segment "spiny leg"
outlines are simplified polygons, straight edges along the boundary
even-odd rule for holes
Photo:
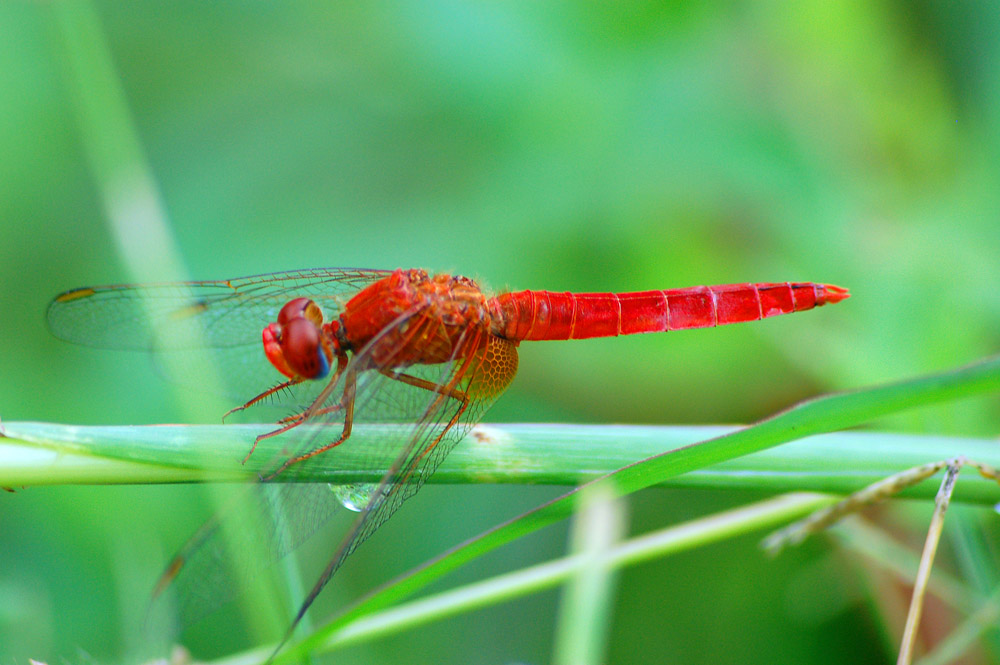
[[[471,402],[469,392],[474,391],[478,394],[482,392],[482,386],[475,388],[479,373],[484,371],[488,374],[501,367],[505,367],[505,374],[499,384],[495,380],[493,386],[489,390],[499,392],[504,389],[516,370],[516,354],[514,354],[515,362],[511,365],[509,356],[502,353],[491,355],[489,350],[494,343],[505,343],[497,338],[485,337],[480,334],[465,343],[462,348],[471,350],[467,353],[457,352],[456,357],[465,356],[462,363],[447,386],[438,386],[437,392],[455,397],[461,396],[462,404],[437,437],[419,453],[410,465],[402,481],[407,481],[419,462],[439,444],[447,433],[456,425]],[[467,378],[470,390],[457,392],[454,387],[460,381]],[[424,414],[429,413],[441,403],[439,398],[427,408]],[[470,373],[468,369],[475,364]]]
[[[379,372],[388,377],[409,385],[454,398],[460,401],[468,401],[468,397],[465,391],[454,390],[454,388],[447,385],[438,384],[431,381],[393,370],[386,370],[384,369]]]
[[[308,417],[310,418],[322,415],[338,412],[344,408],[344,404],[339,401],[338,403],[328,407],[323,407],[313,412],[305,411],[285,417],[276,422],[281,425],[286,425],[290,423],[294,423],[299,424]],[[268,436],[273,435],[269,433]]]
[[[277,469],[264,478],[265,482],[272,479],[290,466],[338,446],[349,438],[352,432],[356,391],[356,380],[357,374],[354,370],[346,374],[344,392],[338,405],[326,410],[330,411],[343,408],[345,413],[344,424],[341,434],[337,439],[316,449],[300,455],[290,458],[282,463]],[[277,435],[302,423],[300,421],[272,433]],[[324,410],[320,409],[315,412],[305,414],[304,418]]]
[[[440,442],[445,435],[457,422],[468,406],[470,401],[467,392],[455,389],[455,384],[461,379],[458,372],[454,378],[448,385],[442,385],[400,373],[398,379],[406,383],[438,393],[439,397],[434,400],[425,411],[425,415],[432,412],[444,397],[450,397],[460,402],[459,408],[432,443],[424,449],[414,463],[421,459]]]
[[[345,398],[341,404],[318,410],[316,414],[335,411],[342,408],[346,409],[344,429],[338,439],[316,449],[290,459],[285,462],[275,471],[265,479],[270,479],[291,465],[325,452],[341,444],[350,437],[353,423],[354,389],[354,381],[349,381],[352,375],[348,375],[349,385],[345,386]],[[445,430],[451,427],[468,404],[468,398],[463,391],[457,391],[447,386],[443,386],[424,379],[403,373],[390,370],[380,370],[381,373],[390,378],[407,384],[459,400],[462,404],[458,414],[454,417]],[[288,428],[275,432],[287,431]]]
[[[420,452],[418,456],[409,464],[405,474],[399,484],[405,484],[409,479],[417,465],[425,456],[437,446],[444,437],[458,421],[468,407],[470,400],[467,391],[456,391],[455,386],[465,375],[472,363],[475,351],[467,355],[458,371],[456,371],[447,385],[443,386],[428,381],[431,390],[438,393],[439,397],[434,400],[425,411],[425,416],[433,412],[445,397],[452,397],[460,400],[461,405],[434,440]],[[469,384],[470,386],[474,377],[469,376]],[[477,345],[470,345],[470,348],[477,348]],[[476,371],[482,369],[480,364]],[[413,379],[416,377],[407,377]]]
[[[270,432],[257,436],[242,463],[246,463],[254,452],[259,442],[265,439],[284,433],[303,423],[307,419],[325,410],[322,405],[330,395],[336,386],[348,363],[347,354],[340,354],[338,358],[338,367],[323,389],[306,410],[299,414],[287,417],[279,421],[285,425]],[[343,399],[339,405],[326,408],[335,410],[342,405]],[[301,382],[301,378],[297,382]]]
[[[450,428],[456,423],[469,404],[468,394],[464,391],[456,390],[455,386],[462,377],[462,371],[456,372],[449,384],[443,385],[394,370],[382,369],[378,371],[389,378],[439,395],[424,411],[424,417],[434,412],[442,399],[450,397],[460,401],[461,405],[458,411],[448,422],[441,434],[437,436],[432,444],[424,449],[417,458],[408,463],[406,472],[402,481],[396,484],[397,487],[405,483],[410,476],[418,461],[437,445]],[[291,636],[295,628],[315,599],[338,567],[344,556],[338,554],[330,563],[302,604],[295,618],[275,652],[275,655]],[[343,441],[339,441],[287,462],[276,473],[289,465],[325,451]],[[349,548],[354,538],[345,542],[344,548]],[[469,364],[468,358],[462,366],[462,370],[467,369]],[[348,555],[351,549],[344,549]]]
[[[256,396],[242,405],[232,408],[223,415],[222,419],[224,423],[226,418],[234,413],[244,410],[258,403],[262,400],[285,389],[302,382],[304,380],[300,378],[293,379],[280,383]]]
[[[259,437],[258,440],[281,434],[297,426],[306,420],[320,414],[336,412],[344,408],[345,412],[344,427],[340,436],[335,440],[321,447],[285,461],[277,470],[267,476],[264,480],[269,480],[285,469],[292,465],[331,449],[346,441],[350,436],[353,424],[353,416],[356,387],[356,372],[347,375],[344,392],[337,404],[331,407],[319,406],[328,399],[337,381],[331,380],[323,391],[304,412],[282,419],[280,423],[287,423],[284,427]],[[428,322],[427,318],[421,318],[409,330],[407,336],[397,348],[405,348],[409,340],[419,337]],[[338,357],[337,377],[347,364],[346,353]]]
[[[263,480],[269,480],[292,465],[331,449],[346,441],[350,436],[353,424],[354,403],[356,388],[356,372],[347,375],[343,394],[337,404],[331,407],[320,406],[329,398],[336,383],[335,379],[330,381],[324,389],[304,412],[286,418],[279,422],[288,423],[283,427],[261,436],[258,440],[281,434],[301,424],[308,419],[320,414],[345,410],[344,427],[340,436],[335,440],[312,451],[290,458],[280,465],[278,469],[266,476]],[[430,321],[427,317],[419,317],[409,329],[405,338],[397,345],[397,349],[405,349],[411,340],[419,338]],[[346,354],[342,354],[338,359],[337,378],[347,363]],[[384,359],[391,364],[392,357]]]
[[[475,391],[474,381],[482,363],[469,375],[468,370],[476,353],[468,355],[456,352],[451,355],[453,361],[464,358],[462,365],[447,384],[443,385],[384,368],[392,367],[391,362],[386,362],[380,371],[386,376],[419,388],[430,390],[438,395],[426,409],[418,422],[418,430],[387,472],[379,486],[382,491],[372,497],[305,599],[281,642],[272,654],[272,658],[290,638],[295,629],[315,599],[339,568],[346,557],[390,516],[407,495],[398,493],[420,459],[440,442],[446,432],[453,427],[471,402],[470,393],[456,389],[456,385],[468,375],[470,389]],[[431,419],[443,399],[448,397],[460,399],[463,405],[459,411],[447,424],[444,431],[414,459],[410,457],[415,445],[423,439],[425,425],[432,423]],[[492,385],[493,394],[499,394],[516,371],[516,354],[511,346],[500,360],[505,363],[506,373],[505,380]],[[392,477],[403,469],[403,482],[392,481]]]

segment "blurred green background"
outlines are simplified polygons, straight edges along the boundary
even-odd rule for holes
[[[162,382],[144,358],[65,345],[49,336],[42,317],[48,300],[62,290],[87,284],[177,278],[211,279],[318,266],[421,267],[475,276],[494,289],[635,290],[745,281],[813,280],[848,286],[855,297],[835,308],[743,326],[654,336],[522,346],[520,375],[486,420],[657,423],[747,423],[813,394],[898,379],[962,364],[1000,349],[1000,14],[989,2],[806,2],[789,3],[366,3],[28,2],[0,3],[0,373],[0,417],[73,423],[217,422],[228,403],[186,400]],[[614,611],[608,662],[890,662],[897,637],[854,567],[820,539],[770,562],[750,537],[622,572]],[[120,662],[145,609],[144,598],[169,555],[211,512],[200,487],[59,487],[0,495],[0,662]],[[428,487],[356,555],[315,606],[318,619],[401,571],[557,493],[554,487]],[[545,663],[550,659],[557,591],[445,621],[337,654],[334,662]],[[743,494],[655,490],[631,498],[631,532],[640,533],[754,498]],[[904,414],[879,428],[995,437],[1000,403],[993,397]],[[557,526],[449,576],[448,586],[561,555],[566,528]],[[186,644],[205,659],[278,637],[282,623],[261,635],[241,627],[238,615],[222,629],[193,628]]]

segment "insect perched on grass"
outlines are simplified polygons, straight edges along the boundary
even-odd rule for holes
[[[182,613],[188,619],[223,602],[261,569],[299,544],[326,520],[338,498],[360,514],[301,605],[285,639],[345,559],[415,493],[512,381],[518,366],[517,347],[521,341],[578,339],[699,328],[755,320],[838,302],[850,296],[845,288],[815,283],[759,283],[622,293],[565,293],[525,291],[488,296],[472,279],[412,270],[315,269],[219,281],[89,287],[66,292],[55,299],[48,310],[49,326],[58,337],[83,344],[177,355],[200,345],[216,349],[222,375],[260,393],[233,411],[268,402],[286,405],[292,412],[273,430],[248,443],[247,461],[261,439],[281,435],[286,453],[269,463],[261,478],[270,488],[254,508],[231,511],[243,521],[251,557],[234,572],[224,572],[215,565],[228,540],[217,537],[221,531],[233,531],[226,516],[209,522],[177,555],[160,581],[159,590],[174,582],[183,590]],[[387,471],[379,483],[342,489],[278,483],[291,467],[301,468],[350,446],[354,427],[363,422],[379,428],[379,436],[365,441],[364,454]],[[277,370],[285,379],[276,385],[261,376],[264,369]]]

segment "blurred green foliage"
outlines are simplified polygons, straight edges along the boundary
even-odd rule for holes
[[[702,423],[752,421],[807,395],[907,377],[971,361],[1000,348],[1000,14],[988,3],[889,2],[709,3],[328,3],[63,1],[0,3],[0,327],[0,415],[5,419],[112,424],[216,420],[226,404],[186,400],[163,384],[142,357],[72,348],[49,337],[42,318],[51,296],[74,286],[141,279],[216,278],[315,266],[422,267],[473,275],[496,289],[632,290],[742,281],[816,280],[848,286],[855,297],[835,308],[743,326],[634,338],[523,346],[520,376],[487,418],[499,421]],[[195,487],[72,488],[22,490],[0,499],[0,662],[118,662],[142,617],[145,596],[168,555],[212,510]],[[768,562],[748,539],[623,572],[614,613],[608,662],[883,662],[893,657],[895,627],[884,627],[854,570],[818,543]],[[428,488],[362,549],[317,604],[318,617],[439,551],[554,494],[548,488]],[[552,651],[555,593],[475,613],[340,654],[336,662],[543,663]],[[1000,403],[993,397],[914,412],[879,424],[883,428],[995,437]],[[747,500],[746,495],[650,490],[631,502],[634,533]],[[551,530],[456,573],[455,583],[558,555],[565,547],[565,531]],[[262,636],[237,627],[193,629],[189,643],[199,657],[216,655],[281,634],[281,620]],[[162,211],[170,235],[146,235],[148,211]],[[122,187],[147,177],[152,191]],[[172,254],[187,272],[169,268]]]

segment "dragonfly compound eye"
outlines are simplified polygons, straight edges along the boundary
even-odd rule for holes
[[[280,344],[283,356],[288,367],[294,371],[297,376],[310,379],[317,379],[326,376],[329,371],[329,360],[321,344],[321,329],[315,322],[303,317],[290,320],[281,330]]]
[[[292,300],[285,304],[280,311],[278,317],[278,324],[283,327],[288,325],[291,321],[304,318],[314,323],[318,326],[322,325],[323,321],[323,313],[319,306],[310,298],[300,297]]]

